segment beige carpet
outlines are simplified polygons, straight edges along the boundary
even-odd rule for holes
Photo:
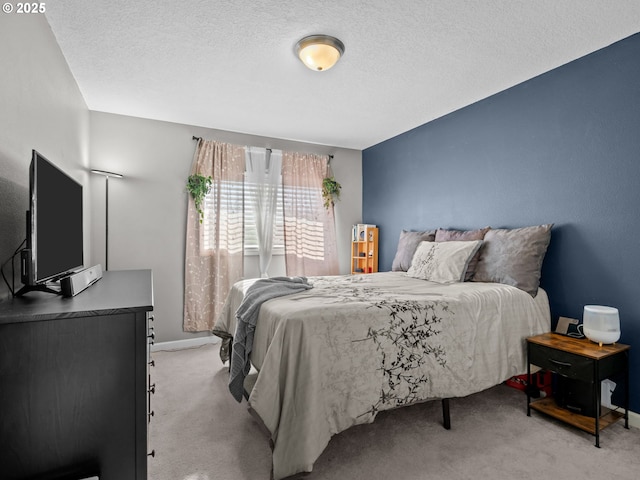
[[[452,430],[443,429],[440,402],[432,402],[381,413],[373,424],[354,427],[334,437],[305,480],[368,479],[434,480],[509,479],[579,479],[583,480],[640,479],[640,429],[625,430],[621,421],[602,432],[600,449],[594,447],[592,436],[533,412],[531,417],[526,417],[526,398],[523,393],[505,386],[498,386],[484,392],[451,401]],[[157,366],[151,372],[157,389],[151,405],[155,413],[150,426],[150,444],[157,456],[149,459],[149,480],[202,480],[225,479],[269,480],[270,475],[270,452],[267,439],[247,411],[245,402],[238,405],[227,390],[228,371],[219,361],[217,344],[197,348],[152,354]]]

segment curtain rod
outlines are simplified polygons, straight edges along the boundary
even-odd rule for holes
[[[192,136],[192,140],[196,140],[198,141],[202,140],[202,137]],[[270,152],[272,152],[272,149],[271,148],[267,148],[265,149],[269,151]]]
[[[202,137],[192,136],[192,140],[196,140],[198,141],[202,140]],[[335,156],[331,154],[327,156],[329,157],[329,163],[334,157]],[[270,148],[265,148],[270,152],[272,152],[272,149]]]

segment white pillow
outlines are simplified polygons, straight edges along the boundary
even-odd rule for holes
[[[483,240],[473,241],[421,242],[415,252],[410,267],[407,272],[407,276],[440,283],[463,282],[469,262],[482,244]]]

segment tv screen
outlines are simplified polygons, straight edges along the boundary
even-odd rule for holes
[[[36,151],[33,149],[30,184],[30,230],[28,237],[28,247],[31,251],[32,284],[37,284],[58,279],[66,274],[83,267],[83,216],[82,185],[77,182]]]

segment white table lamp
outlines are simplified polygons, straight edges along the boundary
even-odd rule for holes
[[[595,305],[585,305],[583,316],[583,332],[586,337],[595,343],[604,344],[611,344],[618,341],[621,336],[619,314],[618,309],[612,307]]]

